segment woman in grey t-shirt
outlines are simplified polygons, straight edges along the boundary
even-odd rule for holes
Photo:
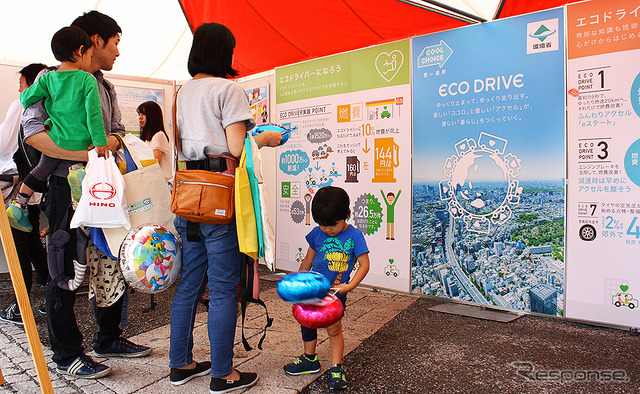
[[[254,385],[257,381],[257,374],[241,372],[233,369],[233,349],[237,311],[237,287],[240,282],[241,254],[239,250],[235,223],[220,225],[188,222],[185,218],[176,216],[175,227],[182,239],[182,268],[181,277],[172,304],[170,346],[170,382],[175,385],[180,385],[197,376],[211,375],[210,392],[224,392]],[[239,74],[232,67],[235,38],[229,29],[219,23],[202,24],[195,32],[187,68],[193,79],[185,83],[179,92],[176,99],[179,158],[187,163],[187,168],[197,168],[212,155],[230,155],[237,158],[241,155],[247,131],[256,125],[250,112],[248,95],[241,86],[229,79]],[[208,283],[210,293],[208,328],[212,359],[210,363],[194,361],[192,353],[194,320],[197,305]],[[276,146],[283,140],[280,131],[265,131],[256,137],[257,146]]]

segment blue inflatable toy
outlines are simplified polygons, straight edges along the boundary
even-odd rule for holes
[[[331,286],[328,280],[322,275],[314,272],[306,271],[292,273],[287,275],[278,282],[277,289],[278,294],[284,301],[295,304],[316,302],[323,299],[329,293]]]
[[[267,124],[262,124],[255,127],[251,132],[252,136],[256,136],[264,131],[271,130],[280,131],[282,134],[282,142],[278,145],[282,145],[289,139],[291,132],[297,130],[297,126],[290,128],[286,128],[280,125],[272,123],[265,123]]]

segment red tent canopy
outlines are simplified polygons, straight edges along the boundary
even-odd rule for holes
[[[286,0],[179,0],[192,31],[203,23],[214,22],[224,24],[234,33],[237,42],[234,66],[242,77],[293,63],[410,37],[446,30],[467,25],[463,21],[395,0],[327,0],[315,2],[306,2]],[[562,0],[538,0],[534,1],[506,0],[498,16],[502,18],[560,6],[572,1]]]

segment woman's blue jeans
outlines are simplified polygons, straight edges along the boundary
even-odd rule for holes
[[[233,368],[233,352],[237,312],[238,285],[240,281],[241,259],[238,243],[235,222],[226,225],[198,224],[200,241],[190,243],[187,239],[187,220],[176,216],[175,227],[182,239],[182,264],[181,277],[172,302],[170,326],[170,367],[177,368],[187,366],[193,362],[193,333],[196,308],[205,290],[205,285],[209,285],[210,297],[208,317],[208,332],[210,344],[212,377],[224,377],[231,373]]]

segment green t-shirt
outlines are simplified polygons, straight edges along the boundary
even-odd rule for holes
[[[72,70],[70,71],[57,71],[44,74],[30,87],[22,92],[20,96],[20,102],[25,109],[43,98],[45,108],[50,117],[44,124],[50,128],[47,132],[57,146],[71,150],[85,150],[92,143],[96,146],[107,145],[97,82],[94,76],[82,70]]]

